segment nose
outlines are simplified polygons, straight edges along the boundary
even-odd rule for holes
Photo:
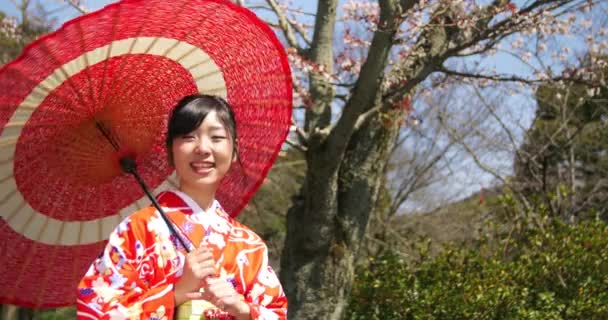
[[[211,152],[211,144],[209,140],[210,139],[202,138],[197,142],[194,152],[195,150],[195,153],[203,155],[210,154]]]

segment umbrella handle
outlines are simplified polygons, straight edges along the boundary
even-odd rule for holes
[[[120,164],[123,171],[134,176],[146,195],[151,201],[155,208],[157,209],[165,223],[168,227],[170,231],[178,240],[182,246],[189,254],[190,250],[182,237],[177,231],[173,225],[173,224],[168,218],[158,202],[157,202],[156,198],[152,195],[147,186],[137,171],[136,162],[132,158],[128,157],[124,157],[120,159]]]

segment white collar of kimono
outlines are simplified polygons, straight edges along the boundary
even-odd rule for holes
[[[172,192],[181,198],[192,210],[192,214],[196,215],[201,214],[207,213],[207,214],[211,213],[216,214],[217,210],[217,209],[221,209],[221,207],[219,203],[216,199],[214,199],[212,204],[207,211],[206,211],[199,206],[192,198],[185,193],[178,190],[173,190],[169,192]]]

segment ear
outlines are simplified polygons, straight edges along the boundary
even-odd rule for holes
[[[239,152],[238,143],[238,139],[234,141],[234,145],[232,159],[232,163],[236,162],[238,159],[238,150]]]

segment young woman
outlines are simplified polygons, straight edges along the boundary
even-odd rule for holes
[[[171,233],[157,211],[152,207],[143,209],[126,218],[112,233],[103,254],[93,262],[78,286],[78,319],[148,319],[171,320],[178,314],[180,319],[192,319],[191,315],[204,314],[207,319],[286,319],[287,301],[276,275],[268,264],[267,247],[256,234],[230,217],[215,199],[215,194],[221,180],[238,160],[238,143],[234,113],[224,99],[206,95],[192,95],[180,101],[170,116],[166,142],[170,162],[174,167],[179,178],[179,190],[164,192],[158,196],[158,201],[191,250],[188,254]]]

